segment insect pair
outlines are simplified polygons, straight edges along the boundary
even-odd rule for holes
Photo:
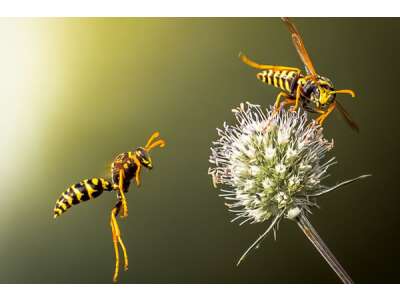
[[[144,147],[140,147],[132,152],[126,152],[118,154],[111,165],[111,181],[104,178],[96,178],[86,179],[76,184],[72,185],[64,192],[61,195],[57,201],[54,210],[54,218],[56,218],[66,211],[72,206],[95,198],[101,195],[105,191],[115,191],[117,194],[117,202],[111,211],[110,220],[110,225],[112,233],[112,237],[115,253],[115,267],[113,281],[117,282],[119,271],[119,250],[118,243],[122,250],[124,258],[124,269],[128,270],[128,258],[127,251],[121,236],[119,226],[116,220],[116,216],[127,217],[128,213],[127,199],[125,195],[128,191],[131,181],[135,181],[136,185],[140,187],[140,175],[142,167],[152,169],[153,165],[149,152],[156,147],[164,147],[166,142],[162,139],[156,139],[160,136],[157,130],[152,135]]]
[[[320,126],[335,108],[339,110],[351,128],[357,131],[359,130],[357,124],[352,120],[347,112],[343,107],[336,99],[336,94],[348,94],[355,98],[355,93],[351,90],[335,90],[331,80],[318,74],[315,69],[311,59],[304,45],[303,39],[294,24],[287,18],[282,18],[290,31],[293,43],[305,67],[306,75],[302,74],[301,70],[297,68],[281,66],[258,64],[242,54],[240,54],[241,61],[254,68],[263,70],[256,75],[258,79],[267,84],[272,85],[282,90],[278,95],[275,104],[275,109],[280,109],[281,106],[292,105],[292,110],[296,110],[300,105],[307,111],[320,114],[316,121]]]

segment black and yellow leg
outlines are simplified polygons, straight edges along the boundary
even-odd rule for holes
[[[127,217],[128,215],[128,211],[127,202],[123,189],[123,183],[125,178],[125,174],[123,169],[120,169],[119,174],[119,180],[118,189],[121,196],[122,207],[121,210],[121,217]]]
[[[335,109],[336,105],[336,103],[334,102],[332,103],[331,103],[327,111],[323,112],[316,120],[317,123],[322,126],[323,123],[330,113]]]
[[[119,268],[119,251],[118,244],[120,245],[123,252],[124,260],[124,269],[128,271],[128,257],[127,253],[126,248],[121,237],[119,226],[116,220],[116,217],[120,208],[121,202],[120,202],[112,209],[111,214],[110,221],[110,225],[112,233],[112,238],[114,247],[115,255],[115,268],[113,278],[114,283],[118,280]]]

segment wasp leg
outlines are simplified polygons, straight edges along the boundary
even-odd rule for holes
[[[118,241],[123,251],[124,259],[124,269],[127,270],[128,270],[128,257],[127,253],[126,248],[123,241],[121,237],[119,226],[116,220],[116,215],[117,217],[121,204],[121,202],[119,202],[116,206],[115,208],[117,209],[116,213],[113,219],[115,229],[118,234],[117,235]]]
[[[119,174],[119,183],[117,188],[121,197],[121,199],[120,199],[122,203],[121,216],[123,218],[128,216],[128,213],[127,200],[124,193],[123,188],[123,183],[125,176],[124,170],[122,169],[120,169]]]
[[[281,106],[282,105],[284,107],[286,106],[295,104],[296,100],[295,99],[287,98],[282,102]]]
[[[291,108],[292,111],[296,111],[298,109],[300,100],[301,92],[301,85],[298,85],[296,91],[296,97],[294,101],[295,101],[295,105]]]
[[[289,97],[289,95],[284,92],[280,92],[277,96],[276,101],[274,105],[274,110],[271,114],[275,116],[279,111],[281,106],[284,107],[291,104],[295,103],[295,100],[287,97]],[[213,175],[213,179],[212,177],[214,187],[216,187],[216,179]],[[284,101],[280,102],[280,98],[282,97],[286,97]],[[268,126],[265,126],[263,130],[264,133],[265,131]]]
[[[119,270],[119,256],[118,239],[114,221],[115,220],[115,216],[117,213],[118,209],[114,208],[113,208],[111,213],[110,222],[111,229],[112,233],[112,238],[114,247],[115,257],[115,268],[113,278],[113,282],[117,282],[118,278]]]
[[[274,106],[275,107],[275,111],[279,111],[280,107],[280,101],[281,97],[282,97],[288,98],[289,96],[288,94],[284,92],[281,92],[277,95],[276,100]]]
[[[141,165],[139,164],[136,172],[135,179],[136,183],[139,188],[140,185],[140,175]]]
[[[141,164],[139,160],[138,160],[136,156],[133,156],[134,163],[136,164],[137,168],[137,169],[135,177],[136,184],[139,188],[140,184],[140,178]]]
[[[321,127],[323,123],[330,113],[335,109],[336,105],[336,104],[334,101],[329,107],[327,111],[322,113],[316,120],[317,124],[319,124]]]
[[[114,248],[116,261],[115,262],[115,268],[114,273],[113,280],[115,283],[118,279],[119,269],[119,252],[118,243],[119,243],[122,249],[124,258],[124,269],[128,271],[128,257],[127,253],[126,248],[121,237],[119,226],[116,220],[116,216],[117,216],[122,203],[121,201],[117,203],[117,204],[112,210],[111,212],[110,223]]]

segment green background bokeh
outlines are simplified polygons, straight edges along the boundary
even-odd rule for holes
[[[115,194],[105,193],[101,197],[73,208],[56,220],[51,216],[55,201],[64,189],[84,178],[107,175],[109,164],[117,154],[144,144],[154,130],[159,130],[168,147],[152,151],[154,170],[142,173],[142,188],[136,189],[133,185],[128,194],[129,218],[119,221],[130,259],[130,270],[120,274],[120,283],[338,283],[337,278],[296,225],[286,220],[281,223],[277,241],[273,241],[272,235],[238,268],[234,265],[245,249],[265,230],[266,224],[238,226],[229,222],[233,215],[228,212],[207,174],[211,142],[216,138],[216,130],[224,121],[233,122],[232,108],[244,101],[266,105],[272,104],[278,91],[255,80],[256,71],[243,64],[237,57],[241,51],[260,63],[302,67],[301,63],[293,46],[287,29],[278,18],[206,18],[162,19],[150,18],[96,19],[0,19],[0,30],[6,37],[0,51],[0,91],[3,134],[1,147],[0,270],[0,283],[111,283],[114,257],[109,224],[110,210],[115,201]],[[356,100],[344,95],[337,96],[361,127],[360,135],[351,131],[336,111],[326,122],[326,138],[334,138],[336,146],[332,153],[340,163],[332,169],[328,184],[370,172],[374,176],[321,197],[319,209],[309,219],[356,283],[390,283],[399,282],[399,155],[398,95],[400,62],[399,19],[300,19],[293,20],[301,32],[318,72],[332,79],[338,89],[350,88],[357,92]]]

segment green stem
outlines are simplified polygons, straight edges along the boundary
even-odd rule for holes
[[[304,233],[318,251],[322,256],[337,275],[343,283],[348,284],[354,283],[351,278],[344,269],[333,254],[326,245],[319,235],[315,229],[311,224],[307,218],[304,213],[301,213],[295,220]]]

